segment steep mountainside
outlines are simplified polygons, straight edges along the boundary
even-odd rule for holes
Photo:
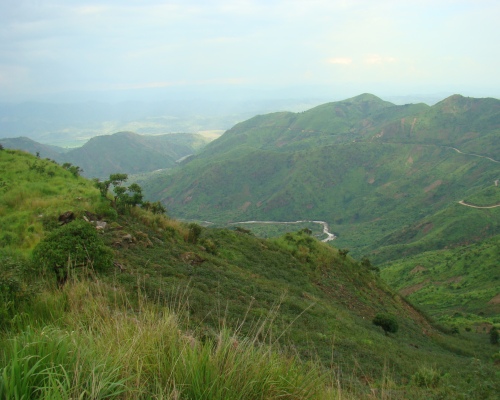
[[[242,147],[280,151],[294,151],[331,144],[351,142],[377,129],[377,124],[391,122],[407,115],[415,114],[430,108],[423,104],[399,106],[386,102],[371,94],[364,94],[354,98],[338,102],[325,104],[301,113],[292,113],[286,112],[257,116],[249,120],[236,125],[225,133],[222,137],[210,144],[199,157],[211,157]]]
[[[13,340],[34,340],[22,348],[26,351],[43,350],[45,341],[55,336],[60,344],[51,351],[69,374],[73,352],[66,349],[67,343],[81,343],[75,375],[87,372],[85,349],[93,349],[106,337],[115,341],[94,354],[110,358],[99,362],[99,372],[114,368],[101,383],[118,382],[133,399],[139,388],[149,397],[158,390],[184,393],[197,383],[211,391],[221,377],[220,369],[197,368],[199,361],[214,358],[219,352],[224,330],[231,330],[237,333],[223,354],[225,365],[233,362],[233,351],[239,353],[243,342],[258,350],[267,344],[279,349],[280,354],[312,368],[317,359],[328,379],[322,398],[328,398],[327,387],[335,384],[335,391],[358,398],[369,398],[385,388],[387,379],[400,398],[426,398],[449,395],[455,398],[461,393],[472,394],[472,398],[483,398],[499,389],[488,360],[490,348],[480,343],[488,337],[483,332],[459,338],[443,333],[409,303],[386,286],[367,262],[357,262],[347,254],[314,239],[307,230],[287,234],[275,240],[258,239],[244,230],[211,229],[181,223],[136,207],[116,211],[90,182],[50,162],[13,150],[0,150],[1,187],[0,220],[2,247],[0,251],[0,288],[15,300],[1,303],[0,316],[10,340],[0,342],[0,365],[4,381],[9,376],[11,359],[2,356]],[[93,242],[102,242],[112,256],[113,266],[89,265],[84,269],[68,254],[69,280],[55,288],[56,265],[52,268],[31,262],[34,248],[47,237],[64,247],[66,240],[74,240],[74,234],[65,237],[71,224],[84,224],[83,218],[100,220],[98,235],[91,235]],[[157,368],[187,363],[186,369],[203,375],[200,382],[185,371],[163,382]],[[371,321],[377,313],[390,313],[397,321],[399,330],[388,335]],[[171,319],[184,321],[167,332],[154,324],[166,315]],[[57,216],[69,210],[73,211],[76,221],[63,226]],[[183,330],[177,349],[171,347],[168,338],[178,332],[181,326]],[[141,322],[146,310],[151,323],[145,328]],[[180,385],[178,380],[187,375],[193,380]],[[431,374],[432,387],[420,381]],[[186,352],[194,356],[190,359],[180,358]],[[265,359],[278,357],[267,351]],[[121,356],[114,356],[115,349],[122,349]],[[157,329],[165,333],[160,337],[154,336]],[[142,336],[130,336],[137,328]],[[38,353],[28,359],[44,359]],[[469,359],[473,356],[477,359],[471,368]],[[126,363],[132,353],[138,358]],[[273,398],[283,398],[284,389]],[[155,352],[147,347],[153,341]],[[478,385],[480,376],[486,386]],[[235,372],[242,373],[243,364]],[[200,394],[187,397],[201,398]]]
[[[500,101],[492,98],[468,98],[458,95],[454,95],[438,103],[423,113],[409,115],[391,124],[385,124],[376,136],[378,140],[428,144],[455,147],[465,153],[473,153],[494,158],[498,160],[500,152]]]

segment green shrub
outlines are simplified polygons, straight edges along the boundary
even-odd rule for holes
[[[35,264],[46,270],[51,269],[55,270],[59,277],[62,272],[67,268],[81,266],[90,266],[97,270],[103,270],[111,265],[113,255],[110,249],[104,245],[94,226],[84,221],[75,221],[54,230],[50,234],[37,245],[33,251],[33,260]]]
[[[372,322],[373,322],[374,325],[382,327],[382,328],[387,336],[388,332],[392,333],[396,333],[398,331],[399,327],[398,323],[396,319],[393,315],[385,313],[378,313],[374,318]]]
[[[490,342],[491,344],[495,345],[499,343],[499,333],[496,327],[492,327],[489,332]]]
[[[217,255],[217,251],[218,247],[217,243],[216,243],[211,239],[210,239],[206,238],[208,239],[203,239],[201,242],[201,244],[209,254]]]
[[[117,211],[112,207],[111,207],[110,203],[105,201],[101,201],[96,207],[95,209],[95,213],[100,217],[98,218],[103,218],[110,221],[114,221],[117,219],[118,215]]]
[[[188,226],[189,230],[188,237],[188,242],[191,243],[196,244],[200,235],[201,235],[202,231],[202,227],[199,225],[195,223],[190,223]]]
[[[412,376],[411,380],[412,384],[418,387],[433,388],[437,388],[442,379],[442,375],[437,369],[430,367],[425,367],[421,368]]]

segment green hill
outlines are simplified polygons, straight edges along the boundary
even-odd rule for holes
[[[60,154],[68,150],[60,147],[42,144],[35,141],[27,137],[19,137],[15,138],[4,138],[0,139],[0,144],[5,148],[21,150],[26,151],[34,155],[38,153],[40,157],[54,159],[58,158]]]
[[[368,94],[344,101],[323,105],[302,113],[282,113],[259,116],[237,125],[205,148],[173,174],[156,176],[142,182],[148,197],[164,202],[172,214],[180,218],[204,220],[220,223],[251,220],[325,220],[338,236],[338,246],[349,247],[356,255],[369,254],[378,262],[397,257],[403,245],[405,254],[468,242],[471,236],[477,240],[500,232],[498,209],[475,211],[457,203],[494,189],[494,183],[500,175],[500,163],[488,157],[498,153],[498,99],[470,99],[454,96],[432,107],[417,105],[395,106]],[[454,147],[463,145],[464,150],[456,151]]]
[[[1,191],[0,218],[2,236],[0,286],[2,290],[0,353],[0,397],[9,399],[22,394],[30,398],[78,397],[149,398],[296,398],[385,398],[389,392],[393,398],[494,398],[499,389],[490,357],[492,353],[486,333],[469,332],[456,337],[439,331],[410,304],[386,286],[366,262],[358,262],[344,252],[319,242],[304,230],[268,240],[257,238],[243,230],[210,229],[183,223],[132,206],[118,213],[89,181],[46,160],[11,150],[0,150]],[[87,238],[68,253],[68,281],[58,285],[45,251],[40,258],[39,242],[56,249],[80,235]],[[376,313],[388,313],[396,318],[400,330],[387,335],[371,322]],[[95,254],[82,252],[90,264],[81,264],[75,253],[102,245],[112,257],[113,265],[97,264]],[[83,217],[107,223],[100,231],[84,229]],[[60,227],[59,216],[70,209],[77,220]],[[79,235],[72,227],[82,226]]]
[[[31,152],[32,154],[39,153],[40,157],[53,159],[61,163],[68,162],[83,169],[83,176],[105,178],[116,171],[123,171],[123,173],[135,174],[154,171],[160,169],[171,168],[177,165],[176,161],[196,152],[206,144],[206,139],[200,135],[192,134],[140,135],[132,132],[119,132],[112,135],[103,135],[94,137],[82,146],[70,150],[43,145],[26,138],[4,139],[0,140],[4,147],[18,149]]]
[[[500,144],[498,138],[500,134],[500,101],[492,98],[484,98],[480,99],[464,97],[459,95],[454,95],[438,103],[423,113],[409,115],[399,121],[386,125],[379,135],[378,140],[429,144],[455,147],[465,153],[473,153],[498,159],[500,152]]]

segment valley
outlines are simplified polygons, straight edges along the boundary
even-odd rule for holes
[[[28,361],[43,356],[34,344],[52,337],[69,348],[62,373],[72,377],[84,372],[91,383],[92,358],[98,359],[110,380],[103,383],[119,382],[130,398],[176,396],[180,390],[186,398],[200,398],[209,390],[256,393],[241,383],[259,382],[259,391],[274,399],[285,393],[291,398],[382,398],[409,399],[432,398],[494,399],[499,390],[498,346],[489,342],[490,331],[500,326],[500,278],[498,264],[500,257],[500,162],[500,100],[452,96],[431,107],[423,104],[395,105],[367,93],[341,102],[328,103],[300,113],[281,112],[256,116],[238,124],[210,142],[195,134],[145,136],[126,131],[94,138],[81,148],[63,152],[23,138],[0,141],[0,293],[5,300],[0,307],[0,345],[6,357],[0,356],[0,373],[12,368],[16,342]],[[101,227],[72,249],[98,247],[83,258],[70,250],[65,272],[48,257],[51,240],[62,243],[80,235],[64,233],[88,220]],[[278,396],[251,369],[238,366],[257,364],[256,359],[271,360],[280,371],[288,370],[287,382]],[[80,368],[71,363],[75,343],[87,349]],[[376,315],[397,321],[395,331],[374,325]],[[106,187],[104,180],[115,173],[131,174],[125,180]],[[76,220],[64,226],[58,218],[70,210]],[[38,156],[10,149],[19,144]],[[259,364],[259,369],[272,375],[270,364]],[[242,373],[243,380],[230,380]]]

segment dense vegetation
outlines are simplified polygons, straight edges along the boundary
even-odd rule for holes
[[[218,399],[251,398],[494,398],[500,389],[498,373],[490,357],[499,350],[490,344],[487,332],[444,333],[379,279],[369,262],[352,259],[346,250],[338,250],[316,240],[307,228],[272,239],[259,239],[245,230],[205,229],[195,224],[185,224],[132,205],[117,210],[114,195],[103,196],[97,185],[49,161],[15,151],[0,150],[1,177],[0,218],[2,236],[0,286],[2,299],[0,349],[0,398],[62,398],[201,398]],[[64,240],[78,224],[89,224],[76,232],[86,232],[90,224],[83,219],[106,222],[103,229],[82,235],[81,248],[93,243],[112,255],[112,266],[106,257],[99,271],[90,259],[67,264],[68,279],[61,285],[53,271],[42,265],[45,252]],[[399,329],[388,336],[371,322],[378,313],[389,313],[397,322]],[[59,216],[71,210],[76,220],[60,226]]]
[[[500,235],[480,242],[451,249],[426,252],[392,262],[382,267],[382,276],[388,283],[421,307],[427,312],[445,323],[464,329],[485,329],[493,323],[500,323],[500,299],[499,295],[500,277],[499,261],[500,257]]]

